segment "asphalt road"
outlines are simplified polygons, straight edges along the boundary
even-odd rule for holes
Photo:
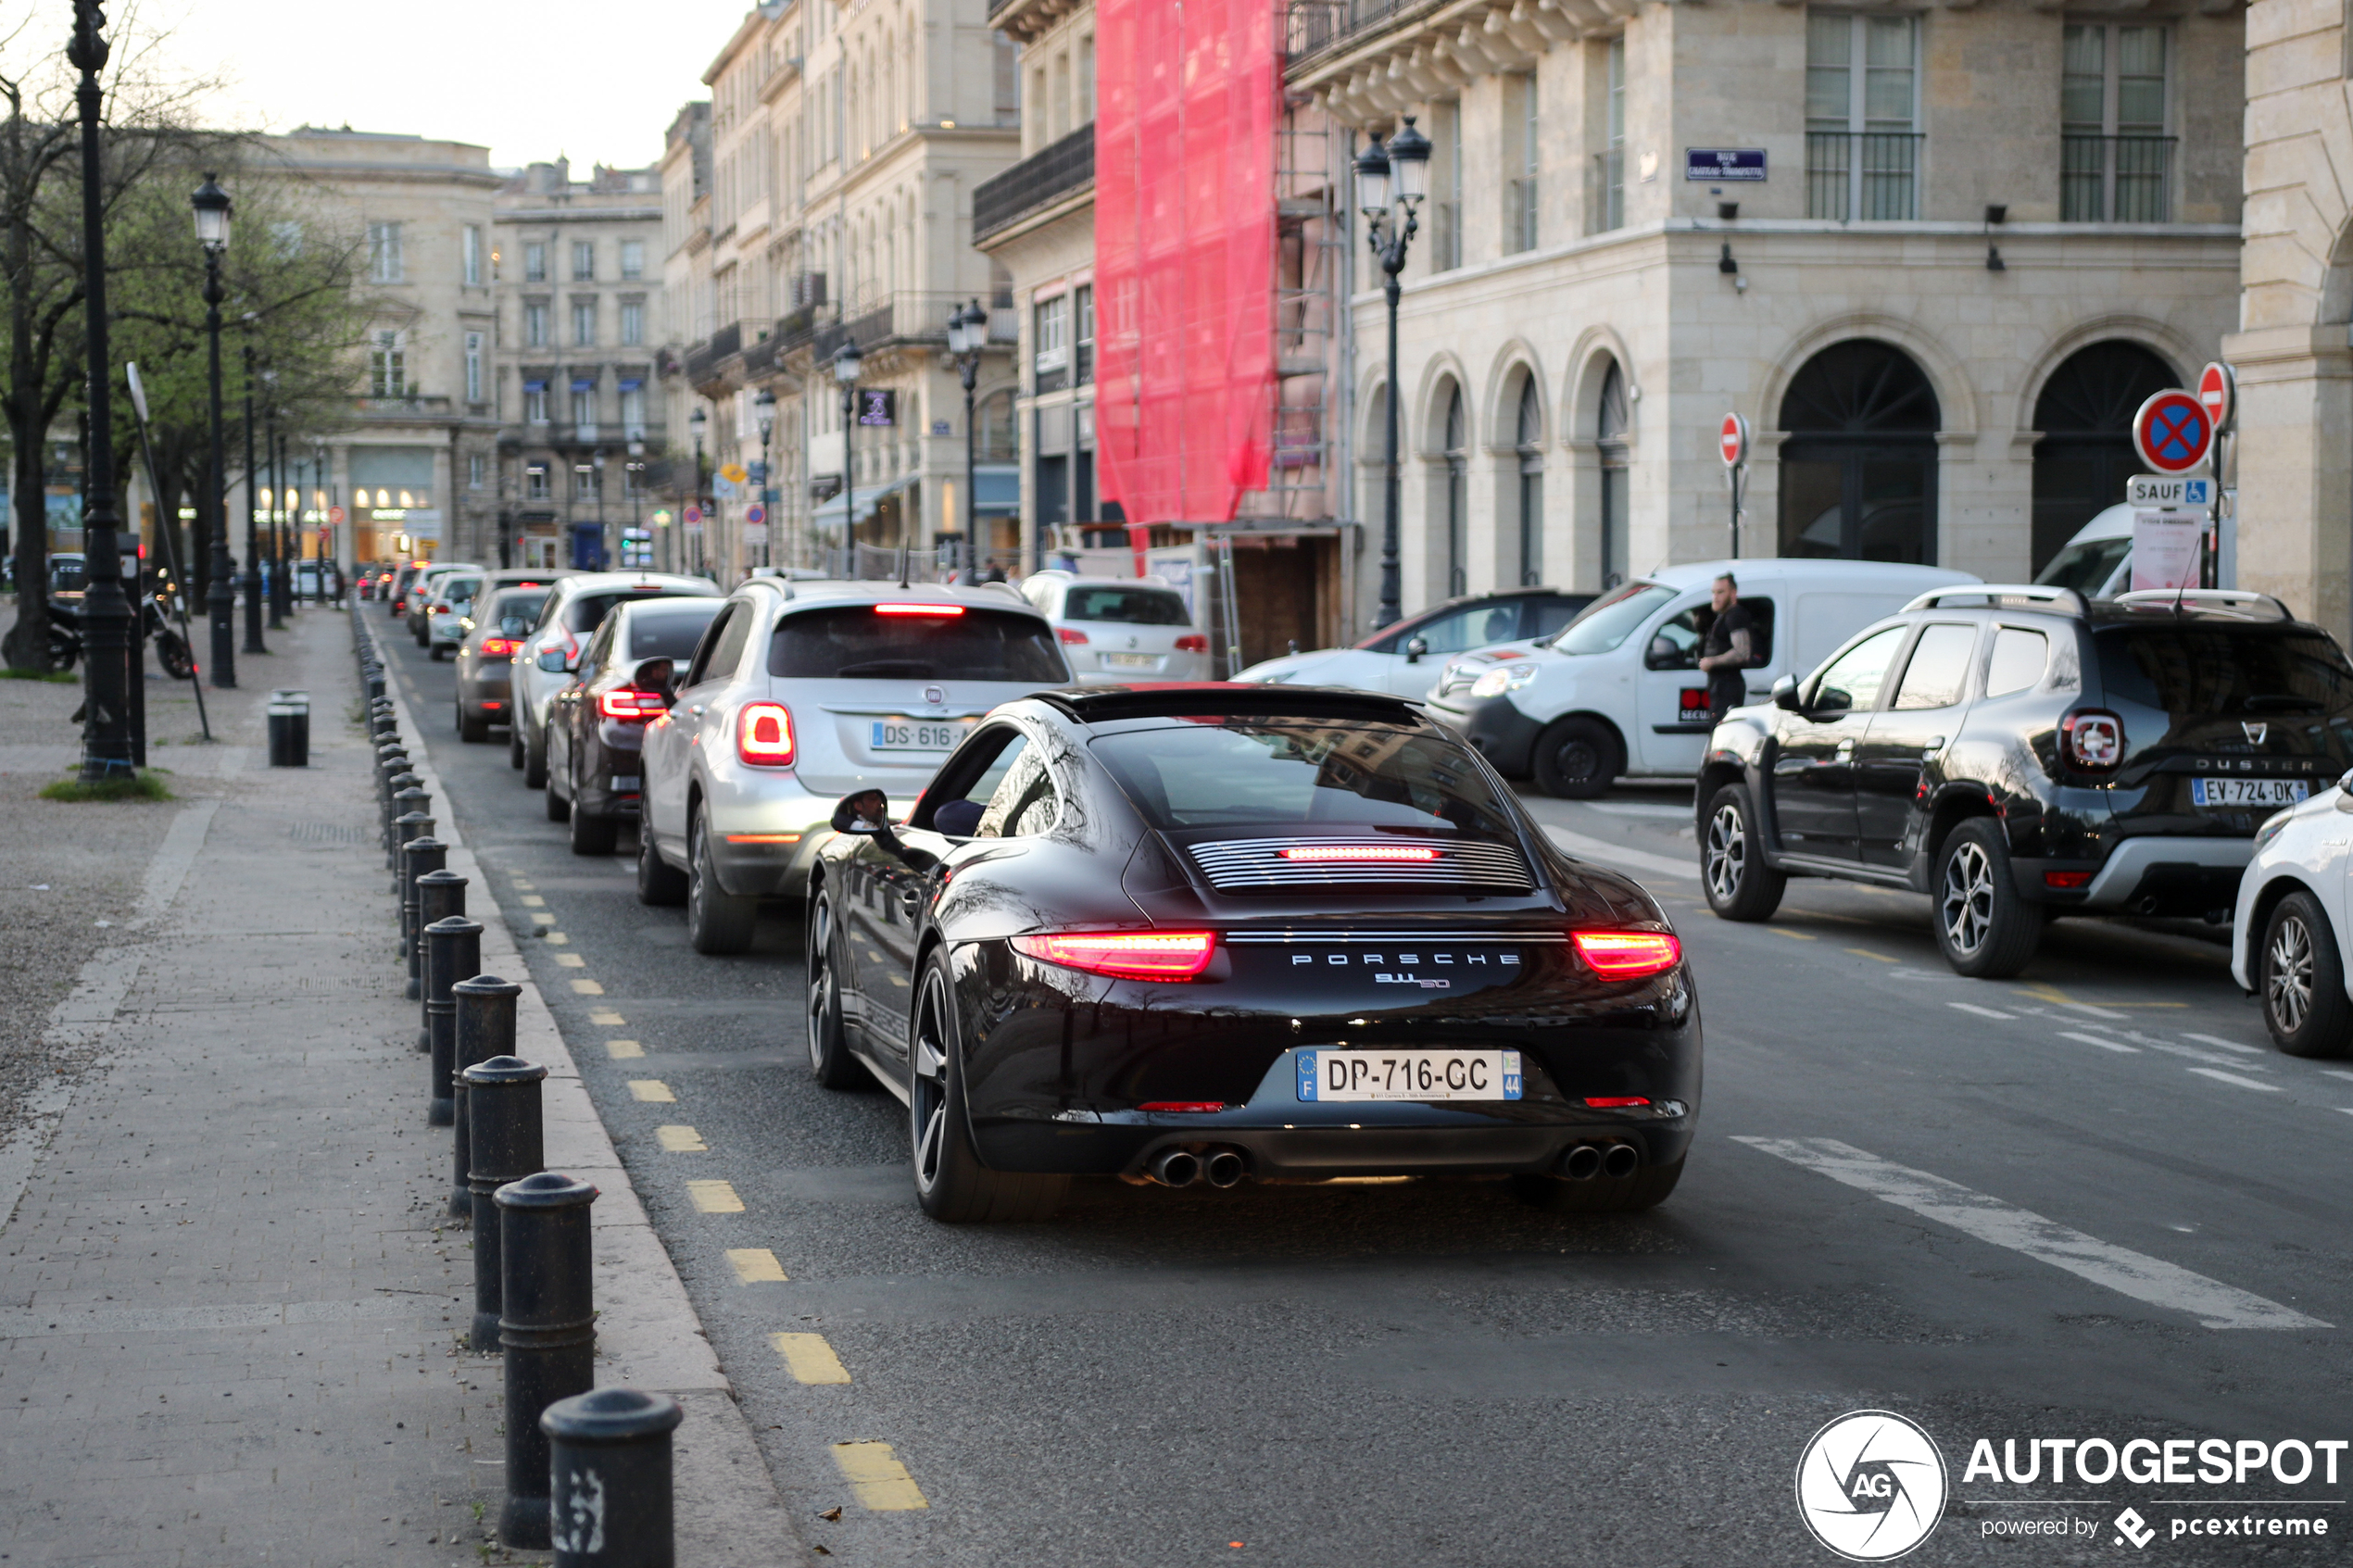
[[[708,960],[687,947],[680,913],[635,902],[631,857],[578,859],[495,744],[462,746],[450,723],[450,671],[388,639],[469,842],[530,960],[813,1549],[848,1564],[1701,1564],[1835,1562],[1803,1526],[1792,1484],[1809,1436],[1845,1411],[1885,1408],[1917,1421],[1939,1445],[1953,1502],[1910,1562],[2051,1563],[2139,1558],[2119,1514],[2153,1558],[2198,1562],[2334,1562],[2353,1555],[2353,1449],[2207,1483],[2190,1448],[2170,1481],[2009,1479],[1969,1463],[1982,1438],[2022,1469],[2037,1440],[2345,1440],[2353,1261],[2342,1209],[2353,1170],[2353,1067],[2277,1055],[2211,939],[2104,922],[2061,923],[2021,979],[1973,983],[1944,969],[1920,897],[1799,882],[1774,922],[1737,927],[1708,915],[1693,874],[1688,791],[1623,790],[1603,803],[1532,802],[1573,851],[1615,860],[1664,897],[1695,960],[1710,1060],[1700,1141],[1675,1198],[1638,1219],[1540,1216],[1497,1183],[1433,1181],[1167,1191],[1101,1183],[1049,1224],[977,1228],[934,1225],[912,1203],[903,1111],[888,1094],[823,1091],[804,1067],[797,915],[763,919],[752,956]]]

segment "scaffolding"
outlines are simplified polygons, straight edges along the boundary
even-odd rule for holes
[[[1275,129],[1274,325],[1276,373],[1271,390],[1271,458],[1267,488],[1244,498],[1238,521],[1331,524],[1344,510],[1334,418],[1340,399],[1343,308],[1349,256],[1342,202],[1344,138],[1313,101],[1288,98]]]

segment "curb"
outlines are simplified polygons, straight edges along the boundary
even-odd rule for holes
[[[410,748],[410,765],[439,809],[434,835],[448,846],[447,869],[469,878],[469,913],[481,923],[484,971],[518,983],[515,1053],[549,1070],[542,1087],[546,1167],[592,1182],[600,1195],[592,1210],[598,1387],[620,1385],[671,1394],[686,1408],[686,1419],[674,1435],[674,1512],[678,1560],[716,1568],[767,1568],[786,1561],[807,1562],[796,1528],[665,1247],[654,1231],[480,863],[456,828],[424,733],[402,690],[409,675],[388,662],[385,687]],[[500,918],[484,919],[475,894],[485,895]],[[793,1542],[789,1559],[770,1543]]]

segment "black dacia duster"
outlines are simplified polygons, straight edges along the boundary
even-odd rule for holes
[[[1769,705],[1735,709],[1713,733],[1698,781],[1698,834],[1705,896],[1723,919],[1768,919],[1793,874],[1840,877],[1929,893],[1940,947],[1959,973],[1994,978],[2017,973],[2032,957],[2045,920],[2068,912],[2228,919],[2257,827],[2267,815],[2336,779],[2353,761],[2353,667],[2329,634],[2267,596],[2237,591],[2138,592],[2091,603],[2067,588],[1975,586],[1930,592],[1855,636],[1808,678],[1782,677]]]

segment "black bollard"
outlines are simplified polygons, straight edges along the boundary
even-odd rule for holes
[[[479,973],[482,925],[459,913],[447,917],[424,926],[426,981],[423,1007],[431,1079],[429,1125],[452,1125],[454,1115],[451,1075],[454,1060],[455,1005],[449,990],[455,975]]]
[[[500,1210],[493,1196],[498,1187],[542,1171],[545,1161],[540,1085],[548,1070],[510,1055],[493,1057],[464,1070],[468,1105],[468,1185],[472,1218],[475,1278],[475,1305],[470,1331],[470,1348],[482,1353],[498,1349],[502,1284]]]
[[[388,846],[391,855],[391,865],[395,872],[394,892],[400,892],[398,853],[400,845],[415,834],[403,834],[398,824],[411,813],[430,822],[430,795],[422,788],[413,773],[396,776],[392,782],[396,787],[390,806],[393,817],[391,835]],[[404,777],[411,781],[404,785],[401,781]]]
[[[389,859],[396,851],[396,835],[392,824],[396,818],[409,808],[397,802],[398,792],[404,788],[421,787],[422,780],[413,771],[404,750],[399,757],[384,759],[379,764],[382,837]]]
[[[594,1325],[590,1207],[598,1194],[593,1185],[561,1173],[545,1172],[501,1186],[493,1195],[500,1207],[502,1280],[500,1338],[504,1354],[506,1499],[500,1521],[500,1537],[507,1546],[546,1549],[549,1540],[549,1451],[538,1420],[547,1406],[593,1386]]]
[[[408,972],[406,996],[412,999],[421,999],[422,992],[422,943],[419,935],[424,923],[419,917],[420,909],[415,884],[416,879],[446,866],[447,847],[437,839],[425,835],[409,839],[403,847],[403,873],[402,924],[404,952],[399,956]]]
[[[494,1057],[510,1056],[514,1050],[516,1004],[522,986],[494,975],[483,973],[458,981],[450,989],[454,1005],[455,1049],[452,1066],[454,1168],[449,1213],[460,1222],[470,1221],[472,1211],[471,1174],[471,1098],[467,1070]]]
[[[446,853],[435,868],[420,872],[415,878],[413,923],[411,933],[415,947],[415,971],[421,984],[417,996],[420,1000],[418,1047],[420,1053],[432,1050],[433,996],[430,941],[425,934],[428,927],[439,920],[465,914],[464,877],[447,870]],[[455,977],[459,979],[479,970],[475,968]]]
[[[558,1401],[545,1410],[539,1424],[550,1441],[551,1539],[556,1568],[675,1568],[673,1492],[673,1433],[683,1419],[683,1407],[669,1395],[612,1386]]]

